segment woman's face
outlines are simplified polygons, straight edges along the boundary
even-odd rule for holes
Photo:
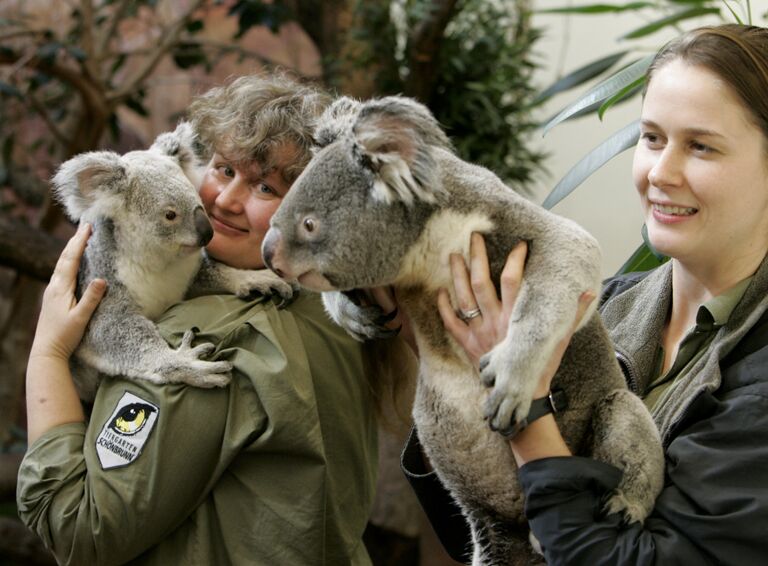
[[[254,161],[245,163],[232,161],[219,154],[214,155],[203,178],[199,191],[204,206],[214,228],[214,235],[206,250],[211,257],[230,266],[243,269],[260,269],[264,267],[261,251],[262,241],[269,227],[269,221],[291,186],[283,177],[284,161],[281,156],[292,157],[296,154],[289,148],[285,148],[276,155],[277,168],[265,171]]]
[[[641,116],[641,136],[634,155],[633,172],[634,182],[640,196],[650,241],[657,250],[682,262],[703,265],[714,262],[727,268],[730,263],[753,259],[759,262],[768,250],[768,164],[765,138],[730,87],[715,74],[700,66],[692,66],[677,58],[654,72],[647,90]]]

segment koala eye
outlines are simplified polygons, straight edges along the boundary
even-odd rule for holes
[[[310,217],[306,217],[303,221],[303,226],[306,231],[311,233],[315,230],[316,226],[315,220]]]
[[[176,212],[172,210],[169,210],[165,212],[165,218],[170,221],[174,220],[177,216]]]

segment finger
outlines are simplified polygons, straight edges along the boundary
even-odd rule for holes
[[[586,291],[582,293],[579,299],[576,316],[574,321],[573,328],[574,331],[580,324],[589,307],[595,298],[595,293],[591,291]]]
[[[506,316],[510,316],[515,304],[522,282],[525,261],[527,254],[527,243],[521,240],[512,250],[508,256],[500,277],[500,284],[502,305],[502,309]]]
[[[437,296],[438,309],[445,327],[451,336],[460,344],[464,344],[469,334],[468,326],[459,319],[451,305],[449,295],[446,289],[440,289]]]
[[[85,320],[89,320],[106,292],[107,282],[102,279],[94,279],[89,284],[75,308],[77,316],[84,318]]]
[[[70,238],[62,251],[56,265],[51,280],[55,277],[68,285],[74,286],[76,276],[91,230],[90,224],[84,222],[78,228],[74,235]]]
[[[394,294],[391,287],[376,287],[369,290],[371,296],[375,303],[379,305],[385,314],[389,313],[397,309],[397,305],[395,299]]]
[[[449,259],[458,308],[466,313],[477,308],[477,302],[471,287],[470,279],[464,259],[460,254],[451,254]]]
[[[470,276],[471,286],[478,305],[486,319],[489,317],[495,318],[501,307],[497,293],[491,278],[489,262],[483,236],[479,233],[474,232],[471,237],[470,252]]]

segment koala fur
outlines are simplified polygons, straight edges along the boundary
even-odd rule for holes
[[[411,321],[420,353],[420,371],[413,413],[418,436],[438,475],[462,508],[472,531],[474,546],[473,564],[524,564],[530,559],[522,497],[512,455],[503,436],[494,432],[526,418],[537,383],[557,344],[573,324],[580,295],[588,289],[600,295],[600,253],[596,241],[577,224],[553,214],[519,196],[490,171],[458,159],[435,119],[424,106],[405,97],[389,97],[360,103],[344,97],[331,106],[321,120],[315,138],[321,145],[274,215],[262,248],[266,264],[279,274],[322,293],[330,316],[360,340],[382,335],[373,311],[353,303],[351,290],[391,284]],[[617,466],[625,472],[620,487],[605,504],[605,512],[621,512],[627,522],[645,520],[663,484],[663,454],[657,429],[642,402],[628,390],[604,328],[593,305],[574,336],[552,385],[566,391],[570,407],[554,416],[573,454],[591,456]],[[525,274],[505,340],[483,358],[479,374],[445,330],[436,307],[439,288],[453,289],[448,254],[461,253],[467,260],[471,232],[484,234],[494,280],[498,280],[509,252],[520,239],[529,243]]]
[[[168,308],[186,297],[221,291],[232,292],[244,298],[275,290],[285,298],[291,298],[292,287],[267,270],[248,271],[231,268],[208,258],[201,249],[212,239],[213,231],[198,194],[201,165],[194,151],[195,135],[189,123],[181,123],[174,132],[162,134],[148,150],[130,152],[122,156],[110,151],[97,151],[80,154],[62,164],[52,180],[55,194],[73,221],[91,223],[92,231],[78,274],[78,296],[93,278],[102,278],[108,281],[107,292],[94,314],[73,360],[73,373],[80,397],[88,402],[94,398],[101,374],[118,375],[160,383],[182,382],[201,387],[225,386],[230,378],[231,363],[213,362],[201,359],[213,350],[211,343],[191,347],[193,333],[189,331],[176,351],[163,339],[152,321]]]

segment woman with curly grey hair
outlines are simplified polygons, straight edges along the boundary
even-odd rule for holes
[[[29,449],[19,472],[18,503],[20,515],[42,538],[61,564],[307,564],[370,564],[362,538],[375,492],[377,447],[375,400],[366,377],[362,347],[326,317],[317,295],[304,292],[282,310],[267,295],[248,302],[229,295],[204,296],[182,302],[168,310],[157,323],[162,334],[173,344],[191,327],[199,339],[216,344],[214,359],[230,361],[234,365],[232,383],[224,389],[199,389],[180,384],[163,385],[119,379],[103,380],[87,422],[73,388],[67,362],[104,290],[104,282],[94,283],[77,302],[73,284],[89,230],[82,227],[66,246],[45,296],[27,372]],[[209,158],[199,189],[215,233],[206,250],[211,257],[239,269],[263,269],[260,246],[271,216],[310,157],[312,125],[329,100],[326,94],[281,75],[243,77],[207,92],[193,102],[188,113]],[[110,426],[117,419],[152,428],[139,453],[122,466],[104,465],[96,448],[105,435],[119,445],[124,428]]]

